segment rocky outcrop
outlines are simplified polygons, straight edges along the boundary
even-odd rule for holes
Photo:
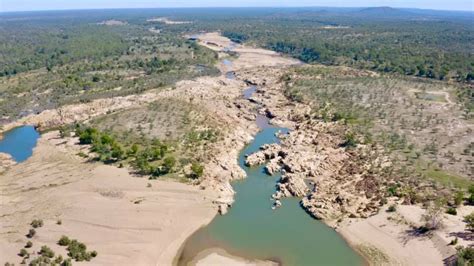
[[[278,189],[284,196],[289,197],[293,196],[298,197],[302,197],[306,195],[309,191],[309,190],[304,181],[304,176],[301,176],[301,174],[298,174],[284,173],[281,178],[277,185]]]
[[[260,146],[260,151],[251,154],[246,156],[245,162],[246,166],[251,166],[260,165],[264,163],[268,160],[276,158],[280,156],[281,155],[283,155],[281,146],[278,144],[266,144],[261,147]]]

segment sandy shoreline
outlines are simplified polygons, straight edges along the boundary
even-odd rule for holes
[[[474,211],[474,206],[465,206],[458,208],[458,215],[454,216],[453,215],[443,214],[443,228],[426,235],[417,235],[412,227],[422,226],[421,217],[426,211],[419,206],[413,205],[398,205],[396,212],[389,213],[382,209],[377,215],[364,219],[350,219],[343,222],[336,230],[347,242],[373,265],[444,265],[443,261],[451,257],[456,254],[455,247],[448,244],[458,235],[462,235],[468,232],[463,221],[464,216]],[[458,245],[468,246],[473,243],[468,238],[458,237]]]
[[[220,265],[235,266],[274,266],[279,264],[269,261],[254,260],[250,260],[229,254],[229,253],[222,249],[216,248],[212,248],[214,249],[209,249],[202,252],[197,255],[194,260],[189,263],[189,265],[194,266],[216,266]]]
[[[22,260],[17,254],[28,240],[25,236],[30,227],[29,223],[34,219],[43,219],[45,225],[37,230],[37,235],[31,239],[34,245],[32,250],[38,250],[43,245],[47,245],[59,254],[67,255],[64,249],[55,244],[62,235],[82,241],[92,250],[98,250],[99,256],[90,262],[97,265],[111,264],[116,265],[171,265],[178,250],[190,234],[212,220],[216,213],[210,193],[182,183],[163,181],[150,181],[145,178],[131,177],[127,170],[105,165],[85,162],[71,152],[61,139],[57,138],[57,132],[43,134],[39,140],[32,157],[23,163],[14,166],[0,178],[1,196],[0,221],[1,226],[0,255],[0,263],[13,262],[17,264]],[[62,224],[57,226],[57,220],[61,220]]]

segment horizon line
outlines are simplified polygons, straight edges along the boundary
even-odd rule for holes
[[[210,7],[193,6],[183,7],[185,6],[167,7],[112,7],[102,8],[100,7],[96,8],[92,7],[88,8],[70,8],[48,9],[19,10],[14,10],[4,11],[0,10],[0,14],[5,13],[15,13],[30,12],[63,11],[77,11],[100,10],[126,10],[149,9],[215,9],[219,8],[221,9],[226,8],[230,9],[237,8],[328,8],[343,9],[372,8],[379,8],[386,7],[396,9],[423,10],[438,11],[459,12],[463,12],[474,13],[474,10],[448,9],[423,8],[411,7],[396,7],[380,5],[381,6],[343,6],[339,7],[335,6],[208,6]]]

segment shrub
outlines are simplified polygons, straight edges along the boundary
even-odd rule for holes
[[[58,243],[58,245],[63,246],[68,246],[70,243],[71,242],[69,238],[68,237],[63,235],[59,240]]]
[[[450,241],[449,245],[457,245],[458,241],[458,237],[455,237],[454,239]]]
[[[474,205],[474,185],[471,185],[468,190],[469,194],[470,194],[468,200],[469,204]]]
[[[62,225],[62,220],[57,220],[56,224],[58,225]]]
[[[173,169],[176,163],[176,161],[175,157],[171,156],[164,158],[163,167],[165,169],[163,169],[165,173],[170,173]]]
[[[39,219],[36,219],[34,220],[29,224],[34,228],[42,227],[43,225],[43,220]]]
[[[21,249],[18,255],[21,257],[24,257],[28,255],[29,254],[27,250],[25,249]]]
[[[72,266],[72,261],[69,257],[68,259],[65,259],[61,264],[61,266]]]
[[[63,259],[62,255],[60,255],[54,259],[54,261],[55,263],[60,265],[63,261]]]
[[[193,179],[197,179],[199,178],[203,175],[204,171],[204,166],[203,166],[200,164],[196,163],[192,163],[191,168],[192,173],[191,173],[190,177]]]
[[[462,191],[457,191],[454,198],[454,202],[456,206],[458,206],[462,204],[464,200],[464,192]]]
[[[474,231],[474,212],[472,212],[472,213],[464,217],[464,222],[468,223],[466,224],[468,225],[466,225],[469,230]]]
[[[44,256],[40,256],[30,261],[29,264],[31,266],[37,266],[50,265],[51,263],[51,262],[50,258]]]
[[[387,210],[387,212],[395,212],[396,210],[396,205],[394,204],[392,205],[390,205]]]
[[[47,246],[42,246],[40,252],[41,255],[48,258],[53,258],[55,255],[54,251]]]
[[[353,148],[357,146],[357,141],[355,135],[352,133],[348,133],[345,135],[345,139],[341,146],[348,148]]]
[[[457,215],[457,211],[456,208],[453,208],[451,207],[447,209],[446,212],[448,214],[453,215]]]
[[[80,144],[91,144],[97,139],[99,134],[97,129],[91,128],[87,128],[86,130],[82,131],[80,131],[76,130],[76,135],[80,136],[79,137]]]
[[[34,229],[30,229],[27,235],[25,235],[29,238],[31,238],[35,236],[36,234],[36,230]]]
[[[398,194],[398,187],[394,185],[389,187],[388,187],[387,191],[390,197],[391,196],[397,196]]]
[[[422,217],[422,221],[425,223],[423,227],[424,227],[428,230],[436,230],[442,227],[443,212],[442,203],[440,202],[436,202],[430,206],[426,212]]]
[[[97,256],[97,252],[93,251],[94,252],[87,252],[87,248],[86,245],[76,240],[71,240],[68,246],[67,250],[69,251],[68,256],[77,261],[90,261],[93,257]]]
[[[472,247],[460,247],[458,248],[457,249],[457,259],[456,264],[459,265],[472,265],[474,262],[474,248]]]
[[[30,248],[34,245],[33,244],[31,241],[27,241],[26,246],[25,244],[25,248]]]

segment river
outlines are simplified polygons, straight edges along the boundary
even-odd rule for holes
[[[275,191],[276,184],[281,175],[269,176],[264,172],[264,166],[248,168],[244,165],[245,155],[257,151],[261,145],[280,142],[275,135],[278,131],[285,133],[288,129],[271,126],[265,116],[257,116],[257,122],[261,130],[255,137],[254,141],[243,150],[238,158],[239,164],[246,172],[248,177],[243,180],[232,182],[235,193],[235,201],[232,207],[226,215],[218,216],[207,226],[194,233],[185,243],[178,257],[178,265],[187,265],[205,252],[214,248],[223,249],[233,255],[250,259],[269,260],[285,265],[296,265],[300,266],[311,265],[363,265],[363,261],[357,253],[331,228],[307,214],[300,206],[298,198],[288,198],[282,200],[283,206],[275,210],[272,209],[273,203],[271,196]],[[257,88],[251,87],[245,91],[243,96],[248,99]]]

